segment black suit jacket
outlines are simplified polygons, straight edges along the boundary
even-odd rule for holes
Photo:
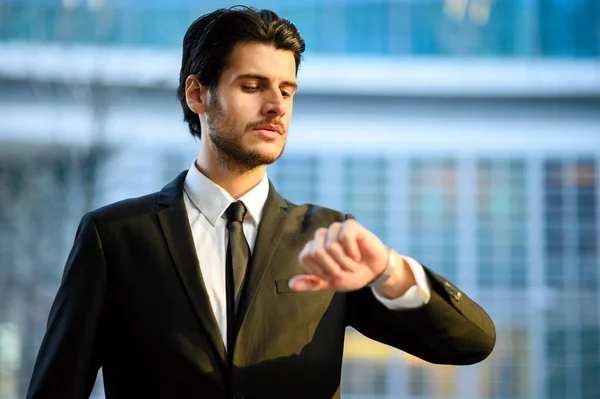
[[[298,265],[298,254],[317,229],[348,218],[342,213],[313,205],[295,205],[283,199],[271,185],[239,308],[238,333],[231,366],[227,361],[224,345],[204,287],[182,196],[185,171],[158,193],[113,204],[84,215],[67,261],[62,282],[51,309],[47,330],[38,355],[27,397],[31,399],[76,399],[89,397],[99,368],[103,369],[106,397],[110,399],[157,398],[325,398],[340,397],[339,389],[345,328],[350,325],[367,336],[434,363],[471,364],[487,357],[495,344],[495,329],[492,321],[480,307],[443,278],[425,268],[433,296],[427,305],[413,310],[391,311],[377,301],[369,288],[347,293],[293,293],[286,284],[290,278],[304,272]]]

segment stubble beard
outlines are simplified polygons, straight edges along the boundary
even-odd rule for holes
[[[246,148],[242,142],[243,134],[246,131],[251,129],[251,124],[245,128],[244,132],[239,132],[239,129],[228,123],[228,119],[224,112],[220,102],[217,96],[212,96],[209,105],[209,109],[207,113],[208,137],[218,152],[222,166],[236,173],[247,173],[259,167],[272,164],[282,156],[285,147],[285,143],[279,154],[275,155],[266,154],[259,151]]]

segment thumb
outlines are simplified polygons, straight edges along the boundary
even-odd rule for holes
[[[316,276],[312,275],[298,275],[289,280],[288,284],[290,289],[297,292],[311,292],[324,290],[328,289],[329,283]]]

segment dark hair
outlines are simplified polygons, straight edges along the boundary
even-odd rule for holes
[[[184,121],[188,122],[190,133],[200,139],[201,133],[201,126],[197,115],[187,106],[185,94],[185,85],[187,77],[194,73],[200,82],[211,90],[216,89],[222,72],[227,67],[230,55],[236,45],[243,42],[255,42],[269,44],[279,50],[288,50],[293,52],[296,63],[296,74],[300,65],[301,56],[305,49],[304,41],[295,25],[288,20],[280,17],[272,11],[243,6],[236,6],[226,9],[219,9],[200,17],[191,24],[186,33],[183,42],[183,49],[182,62],[177,93],[184,115]]]

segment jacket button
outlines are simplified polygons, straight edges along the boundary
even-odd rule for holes
[[[244,399],[244,395],[238,392],[239,393],[235,393],[233,396],[233,399]]]
[[[460,291],[450,283],[447,280],[444,284],[445,288],[449,295],[457,301],[461,299],[462,295]]]

